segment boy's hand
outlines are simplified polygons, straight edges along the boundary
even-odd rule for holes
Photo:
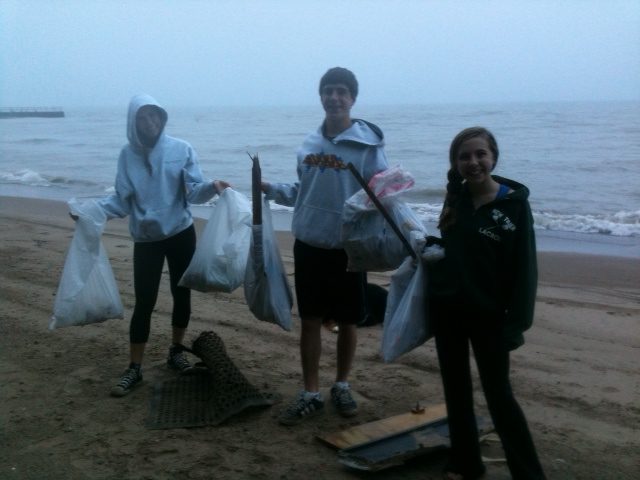
[[[227,182],[222,180],[221,180],[216,180],[212,183],[217,191],[218,194],[220,194],[227,188],[232,186]]]

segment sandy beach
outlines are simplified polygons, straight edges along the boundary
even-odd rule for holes
[[[108,392],[128,362],[128,321],[134,302],[132,286],[132,245],[125,221],[110,221],[103,237],[125,306],[125,318],[87,326],[46,330],[74,225],[63,202],[6,197],[0,197],[1,318],[0,322],[0,479],[414,479],[440,479],[444,455],[426,456],[376,474],[349,470],[338,462],[336,451],[317,440],[316,436],[409,411],[418,400],[425,406],[444,402],[433,340],[388,365],[380,357],[381,326],[360,328],[357,355],[351,381],[361,408],[358,417],[344,420],[329,409],[324,415],[294,427],[281,427],[274,417],[301,385],[298,346],[299,321],[295,309],[292,333],[255,319],[244,302],[242,287],[231,294],[193,292],[193,316],[187,337],[189,344],[203,331],[214,330],[223,340],[230,358],[251,383],[274,393],[283,399],[271,407],[244,412],[217,426],[156,430],[145,427],[154,384],[176,375],[164,366],[169,339],[171,299],[164,274],[143,369],[146,382],[125,398],[111,398]],[[544,252],[539,254],[540,281],[534,326],[526,335],[526,344],[512,355],[512,379],[515,393],[528,418],[542,462],[550,479],[636,479],[640,468],[640,259]],[[328,391],[335,371],[335,336],[327,331],[323,337],[321,383]],[[279,231],[280,248],[288,273],[292,273],[291,234]],[[505,463],[488,462],[487,479],[509,479]],[[487,443],[482,454],[491,459],[503,458],[499,444]],[[475,380],[477,412],[486,414],[484,399]],[[389,275],[372,274],[369,279],[384,286]]]

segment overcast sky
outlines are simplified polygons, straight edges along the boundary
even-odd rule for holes
[[[0,0],[0,106],[122,106],[135,93],[147,91],[166,105],[303,105],[317,103],[317,83],[326,68],[339,65],[352,69],[360,80],[360,103],[374,104],[581,100],[640,100],[640,0],[510,0],[483,1],[441,0],[222,0],[200,1],[176,0],[103,1],[95,0]]]

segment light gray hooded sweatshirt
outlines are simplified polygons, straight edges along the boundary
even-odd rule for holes
[[[343,248],[340,237],[342,212],[346,200],[362,188],[347,167],[347,163],[352,163],[363,178],[368,182],[372,176],[388,168],[387,160],[383,149],[384,143],[382,131],[376,126],[363,120],[355,119],[350,127],[332,139],[323,136],[322,126],[306,138],[297,154],[297,170],[299,181],[294,184],[272,183],[267,192],[266,198],[280,204],[294,207],[292,226],[292,232],[295,238],[318,248],[335,249]]]
[[[108,219],[130,215],[129,230],[134,241],[139,242],[159,241],[171,237],[189,227],[193,222],[189,204],[204,203],[217,193],[212,181],[204,181],[195,151],[188,142],[165,135],[164,128],[168,117],[166,112],[150,95],[140,94],[131,99],[128,110],[127,127],[127,135],[129,143],[122,148],[118,162],[114,194],[99,202],[106,214]],[[159,108],[164,118],[162,130],[156,144],[151,148],[145,147],[140,141],[136,127],[136,116],[139,109],[146,105],[153,105]]]

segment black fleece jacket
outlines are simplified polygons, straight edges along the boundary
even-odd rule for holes
[[[528,201],[529,191],[525,186],[509,179],[493,176],[496,181],[506,185],[514,191],[475,210],[468,191],[464,188],[455,207],[456,213],[456,223],[441,234],[446,257],[430,269],[430,294],[436,296],[440,302],[449,300],[468,313],[481,312],[503,316],[503,338],[506,349],[513,350],[524,343],[523,332],[532,325],[537,285],[537,266],[535,237],[533,229],[533,219]]]

